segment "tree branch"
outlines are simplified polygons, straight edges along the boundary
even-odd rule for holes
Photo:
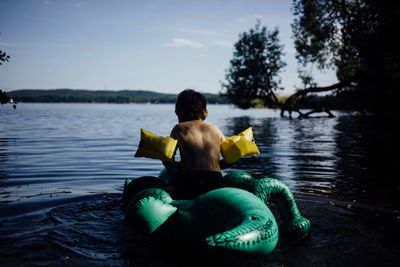
[[[335,84],[329,86],[323,87],[317,87],[315,86],[300,90],[288,97],[286,101],[281,105],[281,115],[283,118],[285,110],[289,112],[289,116],[291,119],[291,112],[295,111],[295,112],[299,113],[300,117],[308,117],[311,113],[318,112],[327,112],[331,118],[333,115],[329,110],[322,108],[314,110],[311,112],[304,114],[300,112],[299,108],[296,108],[293,103],[295,99],[302,97],[310,93],[315,93],[326,92],[335,90],[340,89],[348,85],[349,85],[356,80],[359,75],[357,74],[355,75]]]

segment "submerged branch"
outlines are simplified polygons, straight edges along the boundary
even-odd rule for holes
[[[292,117],[291,114],[293,112],[297,112],[300,118],[307,118],[310,114],[318,112],[324,112],[328,113],[329,117],[334,117],[334,115],[327,109],[323,107],[316,108],[311,111],[306,113],[302,113],[299,107],[294,103],[307,95],[307,94],[312,93],[328,92],[329,91],[337,90],[349,85],[355,81],[357,75],[354,76],[342,81],[332,85],[323,87],[317,87],[315,86],[300,90],[288,97],[284,103],[280,105],[281,109],[281,116],[284,116],[285,111],[288,111],[290,119]]]

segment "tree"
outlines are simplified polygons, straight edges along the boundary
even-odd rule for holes
[[[6,94],[6,93],[1,90],[0,91],[0,103],[3,104],[8,103],[10,99]],[[1,50],[0,51],[0,65],[2,65],[2,62],[8,62],[10,56],[6,54],[6,53]]]
[[[6,94],[6,93],[1,90],[0,91],[0,103],[3,104],[9,103],[10,99]]]
[[[10,56],[5,53],[4,51],[0,50],[0,64],[1,66],[3,62],[8,62],[10,57]]]
[[[283,52],[283,46],[279,44],[279,39],[278,37],[279,31],[276,27],[273,31],[268,31],[266,27],[259,28],[261,23],[258,19],[254,29],[250,29],[250,31],[239,34],[239,41],[234,45],[235,49],[232,60],[230,60],[230,67],[225,75],[226,83],[222,83],[222,90],[221,95],[226,96],[229,102],[243,109],[247,109],[256,105],[255,99],[263,100],[264,104],[277,103],[278,101],[273,90],[284,89],[279,86],[281,81],[277,75],[286,64],[281,59]]]
[[[0,65],[4,64],[2,63],[4,62],[8,62],[10,57],[9,55],[4,52],[5,51],[0,50]],[[6,93],[1,90],[0,91],[0,103],[3,104],[7,103],[11,100],[10,99],[6,94]]]
[[[296,57],[302,68],[301,72],[306,73],[305,68],[315,66],[320,69],[329,68],[335,69],[339,83],[321,89],[331,88],[339,96],[352,94],[353,105],[361,109],[365,109],[376,114],[389,114],[399,105],[396,105],[395,91],[400,88],[399,42],[397,37],[400,33],[400,27],[397,21],[400,15],[399,1],[357,0],[339,0],[335,1],[327,0],[294,0],[292,10],[295,17],[292,27],[293,35],[295,39]],[[303,90],[320,91],[318,85],[314,84]],[[313,81],[312,75],[303,75],[304,80]]]

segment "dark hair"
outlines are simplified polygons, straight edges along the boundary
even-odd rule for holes
[[[206,101],[205,96],[191,89],[186,89],[178,95],[175,107],[175,112],[178,117],[179,121],[182,122],[200,119],[204,121],[208,113],[206,107]]]

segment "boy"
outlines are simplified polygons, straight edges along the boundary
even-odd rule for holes
[[[221,131],[216,127],[210,124],[203,122],[207,116],[206,101],[203,95],[191,89],[186,89],[179,94],[175,106],[175,112],[178,117],[179,122],[172,130],[170,136],[178,140],[178,146],[180,151],[181,161],[172,163],[167,162],[163,162],[167,169],[176,168],[180,168],[180,175],[177,179],[176,184],[172,190],[169,190],[173,196],[185,199],[191,199],[206,192],[217,188],[222,187],[222,178],[221,169],[226,167],[224,163],[219,160],[220,156],[220,144],[225,138]]]

